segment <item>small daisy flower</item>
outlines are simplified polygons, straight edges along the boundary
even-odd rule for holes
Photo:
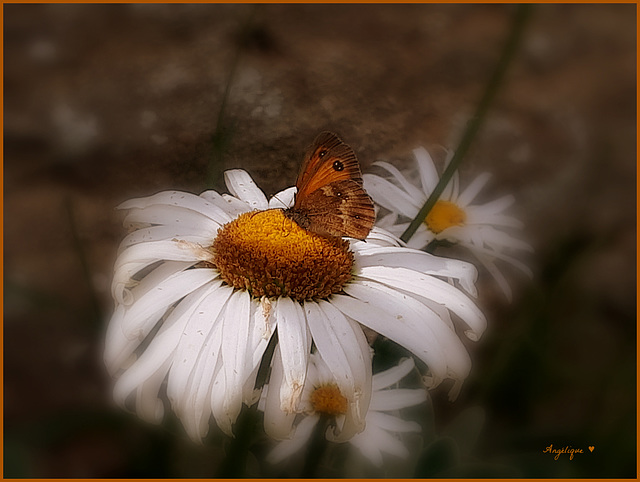
[[[399,410],[420,404],[427,400],[427,392],[423,389],[390,388],[414,369],[413,359],[405,359],[397,366],[372,376],[372,391],[369,408],[365,418],[367,428],[347,440],[376,466],[382,466],[384,453],[406,459],[410,454],[399,436],[403,433],[422,431],[418,422],[404,420],[396,415]],[[331,372],[321,358],[314,353],[311,357],[307,382],[304,388],[300,408],[303,413],[299,417],[292,437],[279,443],[267,457],[273,463],[277,463],[294,454],[307,444],[317,425],[323,417],[329,420],[331,426],[339,425],[343,421],[348,399],[340,391]],[[336,440],[330,428],[325,432],[328,439],[334,441],[345,441]],[[269,399],[269,390],[267,386],[265,399]],[[265,419],[269,416],[267,408]]]
[[[120,208],[128,210],[124,223],[134,230],[124,239],[116,262],[112,287],[115,309],[107,330],[104,359],[109,371],[117,378],[113,394],[119,405],[134,406],[140,417],[157,423],[163,418],[165,396],[193,440],[201,440],[207,433],[211,416],[225,433],[230,434],[243,404],[253,405],[260,395],[254,390],[259,364],[272,336],[277,332],[278,342],[273,362],[271,385],[283,413],[296,413],[305,383],[311,347],[315,346],[350,402],[347,418],[351,433],[362,430],[371,386],[363,325],[406,347],[427,364],[433,384],[450,377],[459,385],[470,369],[469,355],[454,330],[452,314],[461,320],[468,338],[477,339],[485,329],[486,319],[462,289],[474,295],[477,272],[472,265],[400,246],[395,236],[375,227],[365,241],[323,237],[305,230],[282,214],[293,202],[295,188],[286,189],[268,200],[244,170],[233,170],[224,173],[229,195],[207,190],[199,196],[184,192],[168,191],[123,203]],[[279,424],[269,423],[266,430],[275,437],[287,436],[291,428],[290,416]],[[280,373],[279,384],[273,385],[274,373]]]
[[[490,178],[488,173],[481,174],[460,193],[458,174],[457,171],[421,225],[406,245],[421,250],[435,240],[443,240],[464,246],[482,263],[495,279],[507,298],[511,300],[511,290],[505,278],[496,267],[495,260],[504,260],[531,276],[531,270],[520,261],[509,255],[505,251],[532,250],[531,245],[510,235],[508,229],[522,227],[521,222],[503,212],[514,203],[514,196],[508,195],[484,204],[472,204],[475,198]],[[399,237],[410,224],[405,219],[413,220],[439,182],[439,177],[433,161],[427,150],[421,147],[413,150],[417,163],[420,186],[416,187],[417,182],[410,181],[395,167],[385,162],[374,163],[390,173],[390,180],[371,174],[363,174],[365,187],[375,202],[390,212],[376,223]]]

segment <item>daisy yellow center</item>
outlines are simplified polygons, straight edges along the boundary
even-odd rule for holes
[[[315,412],[321,414],[329,415],[333,416],[347,413],[348,401],[341,393],[336,384],[326,384],[315,388],[310,397],[310,401]]]
[[[264,211],[245,213],[220,228],[211,248],[214,254],[213,261],[224,281],[235,288],[248,290],[254,297],[270,297],[287,296],[300,301],[311,299],[326,298],[341,291],[343,286],[351,279],[354,259],[347,242],[339,238],[322,237],[304,229],[285,216],[279,208]]]
[[[438,200],[435,204],[425,219],[425,223],[430,230],[436,234],[438,234],[448,228],[454,226],[462,226],[466,220],[466,213],[454,203],[447,201]]]

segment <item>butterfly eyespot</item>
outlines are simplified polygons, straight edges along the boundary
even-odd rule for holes
[[[321,159],[323,157],[327,154],[327,150],[321,150],[318,155]]]
[[[341,171],[344,169],[344,165],[341,161],[337,160],[333,163],[333,169],[337,171]]]

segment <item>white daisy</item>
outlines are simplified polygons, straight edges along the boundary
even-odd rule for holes
[[[365,241],[325,238],[304,230],[283,215],[282,209],[292,204],[295,188],[286,189],[268,201],[246,172],[232,169],[224,174],[230,195],[207,191],[199,195],[173,191],[125,202],[120,208],[129,210],[124,223],[136,228],[123,241],[115,266],[112,292],[116,305],[106,336],[105,363],[116,379],[114,397],[123,406],[134,402],[139,416],[155,422],[162,420],[164,393],[192,439],[199,440],[206,435],[211,415],[224,432],[230,433],[244,401],[248,406],[256,401],[254,390],[259,364],[272,335],[277,331],[278,343],[272,372],[281,374],[277,397],[283,413],[296,413],[305,381],[312,342],[351,401],[346,424],[351,434],[362,430],[370,391],[369,360],[361,354],[367,345],[360,323],[406,347],[427,364],[434,384],[448,377],[460,382],[468,373],[471,361],[452,325],[451,313],[461,319],[468,337],[477,340],[487,324],[480,310],[457,286],[473,294],[476,271],[472,264],[433,256],[420,251],[398,246],[397,238],[375,227]],[[267,431],[277,438],[287,437],[291,428],[291,416],[278,423],[267,423]]]
[[[422,249],[435,240],[443,240],[462,245],[474,254],[493,276],[507,297],[511,300],[511,290],[505,278],[496,267],[495,260],[503,260],[519,268],[530,276],[531,272],[528,267],[504,251],[532,250],[531,245],[514,237],[507,231],[511,228],[522,228],[521,222],[503,212],[514,203],[514,196],[508,195],[484,204],[473,204],[474,200],[491,176],[487,173],[481,174],[461,192],[459,192],[458,172],[455,172],[451,180],[422,224],[407,243],[409,247]],[[406,219],[413,220],[439,182],[439,176],[433,161],[427,150],[421,147],[414,150],[421,186],[416,187],[417,182],[411,182],[395,167],[385,162],[374,163],[390,173],[390,180],[371,174],[363,175],[365,187],[375,202],[390,212],[376,223],[399,237],[410,224]]]
[[[421,432],[421,427],[417,422],[404,420],[394,414],[399,410],[420,404],[427,400],[427,392],[423,389],[389,388],[395,385],[415,367],[413,359],[405,359],[396,366],[372,376],[372,391],[369,409],[366,415],[366,428],[348,441],[374,464],[378,467],[382,465],[384,452],[402,458],[408,457],[409,453],[398,435],[408,432]],[[300,409],[304,414],[299,417],[294,434],[290,439],[282,441],[273,449],[267,458],[273,463],[277,463],[294,454],[307,444],[321,418],[328,417],[332,425],[339,425],[344,422],[344,411],[348,403],[348,398],[341,393],[331,372],[321,358],[314,353],[311,356],[307,381],[303,391]],[[329,428],[326,433],[327,438],[335,441],[332,432]],[[263,399],[269,399],[269,391],[267,386],[266,395]],[[269,416],[268,407],[264,418]]]

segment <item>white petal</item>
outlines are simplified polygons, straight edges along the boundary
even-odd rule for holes
[[[320,384],[324,384],[335,383],[335,377],[331,370],[327,365],[327,364],[317,351],[314,351],[309,358],[309,366],[308,370],[307,381],[303,395],[311,395],[313,391],[310,387],[319,385]],[[309,404],[309,410],[313,410],[312,404]]]
[[[459,179],[458,171],[455,171],[447,185],[445,187],[441,195],[440,196],[439,200],[444,200],[451,201],[457,198],[458,191]],[[445,163],[445,171],[448,166],[452,158],[448,158]]]
[[[405,294],[374,282],[356,281],[345,287],[345,291],[366,304],[362,309],[372,312],[366,319],[355,318],[363,324],[404,346],[422,359],[430,368],[436,384],[450,373],[453,377],[465,378],[470,368],[470,361],[467,353],[459,339],[446,323],[427,306]],[[384,313],[386,320],[380,319]]]
[[[404,242],[402,241],[396,236],[388,231],[375,226],[374,226],[367,237],[365,242],[373,245],[384,246],[395,246],[404,245]],[[357,241],[361,244],[363,242]]]
[[[396,212],[413,219],[418,213],[420,206],[412,197],[390,182],[378,176],[370,174],[363,174],[364,187],[367,192],[376,203],[393,212]]]
[[[439,177],[433,161],[430,155],[426,149],[422,147],[420,147],[413,150],[414,155],[418,164],[421,182],[424,193],[428,196],[435,188],[439,180]]]
[[[376,428],[372,429],[368,427],[365,431],[355,436],[349,442],[354,446],[368,459],[377,467],[381,467],[383,463],[382,455],[378,445],[378,441],[372,436],[376,434]]]
[[[381,218],[378,217],[376,220],[376,225],[381,228],[389,230],[390,228],[394,228],[397,222],[398,214],[394,212],[390,212]]]
[[[468,292],[475,295],[476,291],[474,284],[477,278],[477,271],[473,264],[458,260],[436,256],[419,250],[401,247],[379,247],[370,249],[356,257],[356,269],[368,266],[403,267],[428,274],[459,280],[463,288]]]
[[[167,261],[162,263],[145,276],[138,282],[127,278],[117,279],[114,278],[111,289],[112,295],[116,302],[127,306],[133,303],[159,284],[174,275],[191,267],[195,263],[191,262],[181,262]],[[146,261],[138,264],[142,268],[146,266]],[[132,267],[130,272],[135,273],[139,271]]]
[[[174,410],[178,412],[184,407],[186,399],[191,395],[186,388],[195,374],[195,368],[200,353],[210,334],[220,321],[219,316],[231,294],[232,290],[222,286],[222,281],[215,281],[211,285],[207,294],[197,307],[181,335],[175,354],[175,361],[170,370],[167,382],[167,396],[174,406]]]
[[[409,373],[412,371],[415,366],[413,359],[407,358],[403,360],[396,366],[379,373],[373,375],[372,386],[373,390],[379,390],[383,388],[386,388],[397,383]]]
[[[294,185],[274,195],[269,201],[269,208],[271,209],[275,208],[286,209],[293,205],[294,199],[297,189]]]
[[[180,335],[189,319],[200,302],[209,290],[207,286],[202,286],[186,297],[173,311],[166,319],[149,345],[136,362],[121,375],[114,387],[114,397],[117,402],[123,405],[128,395],[156,372],[167,360],[171,360],[176,347],[180,339]]]
[[[276,346],[274,353],[270,377],[269,384],[266,388],[266,395],[264,413],[264,427],[267,435],[277,440],[282,440],[290,437],[296,413],[290,413],[286,412],[281,409],[280,394],[280,386],[282,385],[284,377],[282,359],[279,346]]]
[[[164,415],[164,405],[159,396],[160,388],[165,378],[171,360],[167,359],[159,366],[157,370],[138,386],[136,394],[136,413],[141,419],[151,423],[160,423]]]
[[[522,250],[531,252],[533,249],[529,244],[519,239],[518,239],[503,231],[497,230],[490,226],[483,226],[479,231],[482,238],[483,244],[495,251],[509,250],[512,251]]]
[[[268,454],[267,459],[269,462],[275,464],[289,457],[298,451],[304,446],[311,436],[320,416],[315,415],[310,415],[303,418],[297,426],[294,434],[292,438],[281,442]]]
[[[187,192],[175,191],[164,191],[148,197],[129,200],[118,206],[118,209],[147,208],[154,205],[159,205],[165,208],[176,207],[187,213],[190,211],[203,215],[221,225],[231,220],[229,216],[219,207],[214,205],[202,197]]]
[[[400,307],[400,313],[395,315],[382,308],[384,300],[371,301],[373,297],[381,298],[375,291],[358,287],[354,282],[347,287],[349,294],[354,294],[365,299],[358,299],[347,296],[335,295],[332,300],[335,306],[348,316],[379,333],[393,340],[406,348],[425,361],[437,379],[445,378],[447,372],[445,355],[441,348],[435,341],[429,325],[421,322],[416,315],[411,313],[410,309]]]
[[[260,190],[247,172],[239,169],[225,171],[224,175],[226,184],[231,194],[247,203],[252,209],[263,210],[268,209],[268,203],[264,193]]]
[[[336,308],[326,301],[320,301],[317,305],[311,302],[305,304],[309,326],[320,357],[324,362],[341,392],[351,402],[343,425],[340,429],[329,434],[329,439],[336,442],[346,441],[364,429],[365,423],[365,416],[369,404],[371,389],[371,358],[369,353],[370,349],[362,330],[357,324],[349,320]]]
[[[252,370],[258,366],[276,327],[276,320],[273,312],[274,308],[274,304],[265,296],[258,302],[252,300],[251,307],[251,322],[249,326],[249,335],[248,339],[249,345],[247,348],[248,353],[252,353],[251,366]]]
[[[251,210],[247,203],[242,200],[230,195],[217,193],[216,191],[210,190],[211,191],[206,191],[200,194],[200,196],[224,210],[229,215],[229,221],[241,214]]]
[[[189,394],[187,399],[179,409],[179,414],[187,431],[192,439],[198,440],[204,437],[207,432],[209,419],[212,413],[211,404],[212,387],[217,373],[222,373],[221,362],[222,327],[224,323],[224,311],[222,311],[215,320],[212,320],[213,329],[209,334],[199,354],[190,383],[185,391]],[[227,288],[228,296],[232,295],[233,289]]]
[[[371,349],[365,338],[361,325],[347,318],[329,301],[320,300],[319,306],[339,333],[344,333],[344,338],[340,340],[348,360],[354,380],[356,391],[361,388],[366,395],[367,400],[363,412],[363,417],[367,407],[371,389]],[[357,342],[357,348],[353,342]]]
[[[367,388],[360,392],[356,392],[356,399],[349,404],[349,410],[341,421],[339,416],[336,424],[333,429],[329,428],[326,433],[326,438],[330,441],[339,443],[347,441],[364,429],[366,423],[364,419],[368,410],[371,396],[370,382],[371,374],[371,363],[366,364],[367,370],[365,377],[367,381]],[[361,352],[371,350],[360,327],[359,329]]]
[[[367,423],[370,425],[374,425],[384,430],[392,432],[421,432],[421,425],[414,421],[407,421],[389,414],[371,410],[367,416]]]
[[[246,376],[242,390],[242,400],[244,404],[248,407],[252,406],[259,400],[261,393],[261,389],[255,388],[259,369],[259,365],[256,365],[253,370],[249,372],[248,376]]]
[[[493,214],[482,211],[482,206],[469,206],[466,208],[467,216],[466,225],[470,227],[477,225],[490,225],[496,227],[500,227],[518,229],[522,229],[524,225],[522,221],[511,216],[499,214]]]
[[[141,290],[134,289],[139,286],[146,280],[144,278],[141,283],[133,279],[138,273],[147,268],[159,260],[146,260],[138,262],[131,262],[117,267],[113,277],[111,289],[115,301],[124,305],[130,305],[142,295]],[[183,271],[198,263],[196,260],[185,262],[177,262],[166,260],[161,266],[173,264],[182,266],[178,271]],[[132,295],[134,290],[136,291],[136,296]]]
[[[205,246],[210,245],[215,237],[218,229],[207,231],[206,229],[172,225],[170,226],[154,226],[137,229],[126,236],[120,244],[119,249],[121,251],[135,244],[147,242],[169,240],[174,238],[199,244]]]
[[[213,383],[209,393],[210,399],[210,405],[212,414],[219,428],[228,436],[233,437],[232,423],[225,407],[227,397],[226,388],[227,390],[226,379],[224,368],[224,366],[221,357],[216,367],[213,377]]]
[[[384,390],[375,392],[371,399],[370,410],[375,411],[390,411],[410,407],[425,402],[427,399],[427,392],[423,389],[394,389],[390,390]]]
[[[373,165],[381,167],[389,172],[404,191],[419,204],[423,204],[427,200],[425,193],[413,185],[401,174],[399,170],[389,163],[383,161],[373,162]]]
[[[494,278],[505,295],[506,298],[510,303],[512,299],[512,291],[506,279],[498,269],[495,264],[492,260],[478,253],[475,253],[479,261],[484,265],[487,270]]]
[[[131,355],[139,344],[139,340],[130,340],[126,338],[122,329],[122,322],[124,318],[125,306],[118,304],[116,307],[108,325],[105,337],[105,349],[103,358],[108,372],[113,377],[119,369],[126,358]],[[123,356],[121,355],[127,353]]]
[[[132,290],[124,289],[124,284],[120,287],[114,287],[114,298],[123,304],[118,304],[110,323],[105,346],[105,361],[112,375],[126,363],[142,340],[142,338],[131,339],[125,335],[125,331],[127,320],[127,307],[123,306],[125,302],[131,304],[133,300],[138,299],[154,288],[161,282],[189,267],[188,263],[168,262],[161,265],[150,273]],[[163,316],[167,308],[166,306],[159,306],[147,316],[144,322],[152,326]]]
[[[338,311],[338,316],[334,316],[335,312],[329,311],[333,319],[328,318],[315,301],[305,301],[304,306],[307,322],[314,342],[321,357],[334,377],[340,391],[349,400],[353,400],[355,391],[354,379],[345,350],[358,350],[358,345],[345,318]]]
[[[412,236],[407,243],[408,247],[416,249],[422,249],[426,247],[429,243],[435,239],[435,234],[431,231],[423,224],[421,224],[416,231]]]
[[[390,286],[399,289],[422,296],[444,305],[460,317],[469,327],[475,337],[479,338],[486,327],[486,319],[477,306],[458,289],[432,276],[422,274],[406,268],[392,268],[377,266],[361,268],[359,275]]]
[[[473,201],[482,188],[483,188],[491,177],[491,174],[487,173],[482,173],[474,179],[461,194],[457,198],[455,202],[460,208],[464,208]]]
[[[466,225],[464,226],[451,226],[446,228],[435,236],[435,239],[442,241],[445,240],[451,243],[470,243],[477,242],[482,244],[482,239],[481,230],[473,226]]]
[[[224,413],[215,419],[219,421],[225,418],[229,428],[235,421],[242,407],[242,389],[246,378],[250,373],[250,358],[247,352],[249,329],[249,325],[252,321],[250,317],[250,307],[251,299],[249,293],[245,291],[235,291],[227,303],[225,310],[225,322],[223,326],[222,367],[225,378],[225,400],[223,405]]]
[[[280,397],[282,410],[289,412],[295,411],[305,382],[308,359],[310,351],[308,329],[304,314],[300,305],[289,298],[282,297],[277,299],[276,313],[277,321],[278,340],[282,357],[284,372],[284,381],[280,389]]]
[[[216,232],[222,224],[213,220],[201,213],[174,206],[162,205],[151,205],[145,208],[134,208],[129,211],[123,221],[123,225],[138,227],[139,224],[154,224],[172,226],[179,228],[184,226],[186,231]]]
[[[401,458],[406,458],[409,456],[409,452],[402,442],[386,431],[374,425],[371,429],[366,431],[365,433],[375,444],[378,450],[395,456]]]
[[[126,249],[120,254],[116,261],[114,269],[115,271],[114,279],[123,280],[127,280],[138,271],[140,266],[148,266],[159,260],[190,262],[194,264],[200,261],[213,261],[213,253],[197,244],[186,241],[178,240],[168,240],[166,241],[156,241],[137,244]]]
[[[126,337],[143,339],[153,327],[153,323],[149,321],[149,317],[163,308],[168,307],[188,294],[214,279],[216,275],[216,271],[212,269],[201,268],[183,271],[169,277],[151,289],[136,301],[125,314],[125,318],[123,322],[124,332]]]
[[[499,259],[504,261],[514,266],[519,269],[528,276],[532,277],[533,274],[530,268],[519,260],[513,257],[499,252],[491,249],[484,248],[475,244],[474,246],[464,245],[469,249],[477,256],[484,256],[489,259]]]
[[[442,320],[446,327],[448,327],[451,332],[455,333],[455,328],[454,324],[452,320],[451,313],[445,306],[438,303],[430,299],[421,296],[415,295],[416,299],[420,302],[424,304],[432,311],[437,315],[438,319]],[[455,338],[460,341],[456,336]]]
[[[491,214],[496,214],[500,213],[505,210],[509,207],[514,204],[516,198],[512,195],[506,195],[493,201],[484,204],[480,206],[473,206],[482,209],[483,213]]]

